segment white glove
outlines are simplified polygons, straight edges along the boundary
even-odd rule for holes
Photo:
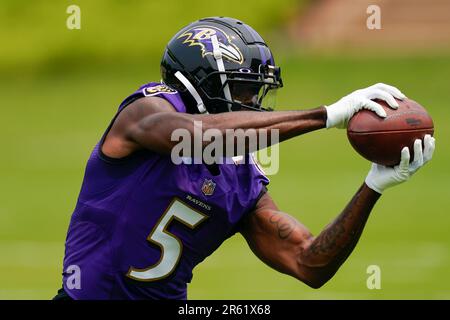
[[[435,149],[435,139],[429,135],[425,135],[424,140],[424,148],[422,151],[422,140],[419,139],[415,140],[414,147],[414,160],[410,165],[410,153],[408,147],[404,147],[401,152],[401,159],[400,164],[394,167],[388,167],[373,163],[371,168],[365,180],[366,185],[373,190],[381,194],[382,194],[384,190],[408,180],[419,168],[432,159],[433,153]]]
[[[367,109],[373,111],[381,117],[386,117],[386,113],[381,105],[371,100],[372,99],[378,99],[386,101],[389,106],[393,109],[397,109],[399,106],[395,98],[402,100],[406,97],[401,91],[394,87],[381,83],[379,83],[364,89],[357,90],[339,100],[339,101],[329,106],[325,106],[327,113],[327,118],[326,127],[329,128],[335,127],[340,128],[346,128],[349,120],[355,113],[362,109]]]

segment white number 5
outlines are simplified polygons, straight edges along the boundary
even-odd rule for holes
[[[126,275],[133,279],[141,281],[155,281],[169,276],[175,269],[181,256],[183,245],[181,241],[174,235],[166,230],[174,218],[191,229],[193,229],[204,220],[208,217],[194,210],[178,200],[174,199],[153,229],[147,239],[148,241],[157,245],[161,248],[161,255],[160,259],[156,264],[144,269],[139,269],[131,267]]]

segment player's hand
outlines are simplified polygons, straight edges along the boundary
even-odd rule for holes
[[[381,105],[371,100],[372,99],[377,99],[384,100],[393,109],[397,109],[399,106],[395,98],[402,100],[406,97],[400,90],[392,86],[381,83],[379,83],[364,89],[357,90],[339,100],[339,101],[329,106],[325,106],[327,111],[327,118],[326,127],[330,128],[334,127],[339,128],[346,128],[349,120],[355,113],[362,109],[367,109],[372,111],[381,117],[386,117],[386,113]]]
[[[401,152],[401,159],[400,164],[394,167],[388,167],[373,163],[370,171],[365,180],[366,185],[373,190],[381,194],[382,194],[384,190],[408,180],[414,173],[426,163],[431,160],[435,149],[435,139],[429,135],[425,135],[424,140],[424,146],[422,150],[422,140],[419,139],[415,140],[414,147],[414,161],[410,164],[410,153],[408,147],[404,147]]]

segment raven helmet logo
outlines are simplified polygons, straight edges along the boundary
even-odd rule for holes
[[[209,179],[205,179],[202,186],[201,190],[204,195],[207,196],[211,196],[214,192],[216,184],[216,183]]]
[[[213,47],[211,37],[216,34],[219,43],[219,47],[222,54],[224,58],[236,63],[241,64],[243,63],[243,56],[239,48],[234,44],[233,44],[231,39],[225,32],[218,28],[210,26],[197,26],[182,33],[178,38],[179,39],[185,38],[182,44],[187,44],[189,47],[194,46],[201,46],[202,57],[205,57],[207,55],[213,55]]]

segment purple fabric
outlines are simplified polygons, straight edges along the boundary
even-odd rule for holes
[[[79,289],[69,285],[72,274],[63,272],[63,287],[73,299],[187,299],[187,283],[191,281],[193,268],[218,248],[223,242],[237,231],[239,221],[251,211],[268,180],[254,164],[220,164],[220,175],[213,176],[203,164],[173,164],[169,156],[160,155],[150,151],[139,152],[119,161],[111,161],[102,156],[99,142],[95,147],[87,163],[84,179],[75,210],[72,216],[67,235],[64,262],[65,272],[72,265],[78,266],[81,272]],[[133,280],[126,276],[130,268],[144,269],[156,265],[162,254],[161,247],[146,240],[174,198],[208,217],[192,229],[175,219],[170,222],[166,230],[179,239],[182,244],[181,255],[173,272],[163,279],[147,282]],[[118,113],[131,102],[148,94],[159,83],[150,83],[141,87],[120,105]],[[187,112],[178,93],[157,92],[151,95],[162,97],[171,103],[178,112]],[[211,180],[215,185],[213,195],[205,195],[202,191],[206,180]]]

